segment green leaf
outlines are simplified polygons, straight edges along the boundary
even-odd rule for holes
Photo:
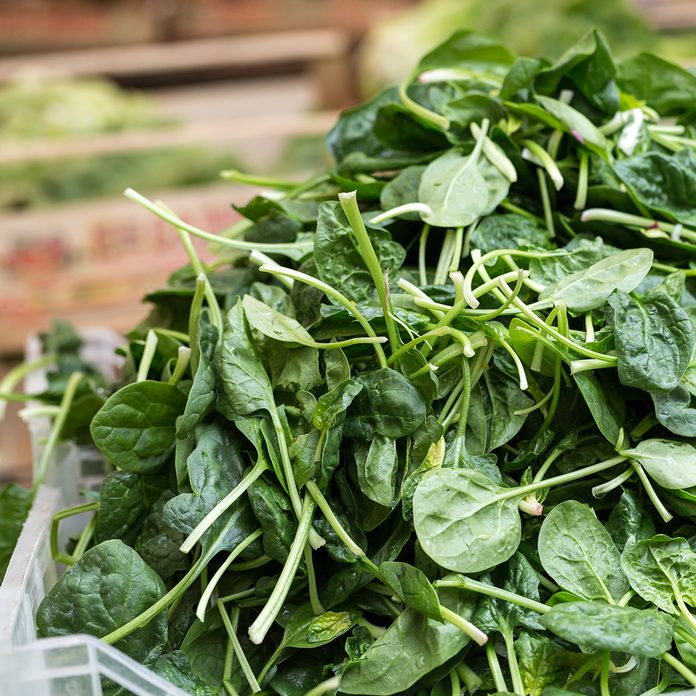
[[[340,689],[342,693],[364,696],[379,696],[399,693],[410,687],[418,680],[456,655],[469,641],[468,635],[450,624],[430,619],[413,609],[409,608],[400,614],[382,636],[378,638],[358,660],[348,663],[342,676]],[[454,591],[446,591],[439,596],[442,604],[465,618],[470,618],[474,607],[463,592],[460,596]]]
[[[363,389],[363,385],[352,379],[348,379],[342,382],[325,394],[319,397],[313,416],[313,423],[316,428],[320,430],[331,428],[336,424],[339,417],[344,414],[355,398]]]
[[[126,471],[145,474],[156,472],[169,460],[174,450],[177,418],[185,409],[186,397],[178,388],[168,384],[148,380],[127,385],[113,394],[94,417],[90,429],[95,444],[112,464]]]
[[[676,597],[692,606],[696,606],[696,554],[685,538],[671,538],[663,534],[639,541],[629,540],[621,556],[622,567],[634,591],[644,599],[664,611],[674,614],[679,614],[679,610],[675,606]]]
[[[375,433],[394,439],[412,434],[424,422],[427,410],[423,397],[411,382],[400,373],[390,368],[384,368],[358,376],[357,380],[363,387],[349,408],[345,426],[346,434],[368,441],[372,440]]]
[[[613,606],[600,602],[586,602],[582,601],[556,605],[546,614],[541,617],[541,622],[552,632],[565,640],[591,649],[625,653],[636,657],[658,657],[671,648],[674,626],[673,620],[667,616],[650,610],[641,610],[627,607]]]
[[[214,367],[214,363],[218,340],[218,331],[207,319],[207,314],[203,314],[201,320],[199,346],[199,362],[187,399],[183,415],[178,423],[176,432],[177,438],[183,439],[189,437],[215,405],[216,399],[216,388],[217,378]]]
[[[39,605],[36,618],[38,632],[41,637],[52,637],[83,633],[103,637],[135,618],[162,597],[165,591],[164,583],[154,571],[148,567],[136,552],[119,540],[108,540],[88,550],[58,581]],[[150,665],[160,656],[167,639],[167,615],[165,611],[148,623],[116,643],[115,648],[146,665]]]
[[[467,30],[457,30],[449,38],[425,55],[418,64],[418,71],[448,67],[462,68],[489,75],[504,75],[514,60],[514,54],[495,39]]]
[[[592,509],[571,499],[558,505],[546,517],[539,533],[538,544],[539,557],[545,571],[564,589],[583,599],[602,599],[606,601],[617,601],[625,594],[629,587],[620,565],[620,555],[609,534],[597,519]]]
[[[668,489],[682,489],[696,486],[696,447],[687,442],[655,438],[641,441],[636,447],[622,451],[623,456],[633,459],[639,462],[652,478],[662,487]]]
[[[4,576],[10,561],[11,557],[32,504],[34,497],[34,492],[16,484],[12,483],[3,487],[0,491],[0,583]]]
[[[696,344],[696,335],[688,315],[667,292],[651,292],[644,298],[639,300],[621,291],[617,291],[609,297],[608,302],[613,311],[614,341],[618,363],[618,373],[622,384],[648,391],[669,391],[676,388],[688,366]]]
[[[455,150],[450,150],[431,162],[422,174],[418,192],[418,200],[430,206],[432,212],[428,214],[421,214],[423,221],[437,227],[455,227],[468,226],[497,206],[500,201],[506,197],[509,183],[493,166],[484,166],[482,157],[476,149],[472,154],[464,156]],[[493,190],[490,186],[491,181],[499,182],[502,178],[506,183],[502,183]]]
[[[692,226],[696,225],[696,210],[694,210],[693,199],[696,188],[696,155],[688,148],[680,152],[667,154],[657,151],[653,151],[619,161],[614,166],[615,172],[637,200],[651,211],[669,217],[682,224]]]
[[[681,116],[696,109],[696,77],[689,71],[673,63],[652,54],[644,52],[635,57],[619,62],[618,69],[617,83],[623,91],[645,101],[663,116]]]
[[[542,290],[539,295],[540,300],[550,299],[564,302],[572,312],[586,312],[601,306],[616,289],[630,292],[638,286],[649,272],[653,259],[652,250],[639,248],[622,251],[599,261],[586,269],[572,274]]]
[[[691,408],[691,394],[684,386],[680,385],[670,392],[652,392],[651,397],[654,403],[655,415],[659,423],[676,435],[688,437],[696,437],[696,408]]]
[[[116,471],[108,474],[103,480],[100,487],[99,502],[99,510],[97,516],[97,538],[101,541],[112,539],[121,539],[128,543],[132,543],[139,532],[139,528],[146,511],[142,481],[141,475],[123,471]]]
[[[334,200],[320,204],[314,250],[314,258],[320,279],[333,287],[355,302],[370,302],[375,294],[374,282],[357,246],[357,241],[339,203]],[[383,271],[395,275],[405,260],[405,251],[401,245],[393,241],[388,231],[368,224],[368,231],[373,248]]]
[[[624,490],[619,501],[612,511],[606,524],[606,528],[618,549],[622,551],[632,536],[638,542],[655,535],[655,526],[652,520],[633,494],[629,490]]]
[[[269,338],[282,342],[314,347],[315,342],[303,326],[296,320],[277,311],[250,295],[245,295],[242,301],[245,315],[250,326]]]
[[[439,598],[435,590],[425,574],[417,568],[406,563],[393,561],[387,561],[380,564],[379,569],[384,580],[406,606],[412,608],[428,617],[439,621],[443,620]]]
[[[558,684],[565,684],[572,671],[572,667],[569,663],[568,654],[557,644],[548,638],[531,635],[525,632],[514,642],[514,648],[518,658],[520,673],[525,689],[525,693],[531,696],[547,696],[548,692],[546,687]]]
[[[194,696],[219,696],[219,688],[207,684],[193,673],[188,658],[183,651],[175,651],[160,656],[152,667],[154,672],[175,686]]]
[[[607,384],[601,381],[599,377],[589,372],[582,372],[572,376],[599,430],[606,439],[614,445],[619,439],[620,430],[623,426],[626,409],[622,396]]]
[[[384,186],[380,195],[380,204],[383,210],[387,210],[412,202],[418,201],[418,192],[421,179],[426,167],[421,165],[414,165],[403,169],[392,179]],[[405,219],[419,219],[417,213],[410,213],[402,217]]]
[[[564,126],[563,130],[571,134],[582,143],[601,153],[608,151],[608,143],[606,139],[593,123],[583,114],[569,105],[559,100],[539,95],[536,100]]]
[[[282,563],[286,560],[288,553],[296,532],[297,526],[289,498],[278,488],[266,482],[263,478],[258,478],[249,490],[248,494],[254,514],[264,532],[262,537],[264,553],[274,559]]]
[[[222,392],[218,408],[228,419],[234,420],[262,411],[270,413],[276,409],[270,381],[251,340],[241,301],[238,301],[226,316],[219,361],[219,369]]]
[[[426,554],[444,568],[464,573],[476,573],[507,561],[518,548],[521,536],[521,524],[516,501],[511,497],[500,500],[497,494],[501,492],[500,486],[479,472],[469,469],[436,468],[426,472],[417,487],[413,499],[414,524],[418,540]]]
[[[367,452],[363,452],[363,456],[356,456],[356,465],[359,485],[363,493],[369,498],[380,505],[387,507],[392,507],[395,495],[396,479],[399,463],[396,448],[396,441],[377,433],[372,441]]]

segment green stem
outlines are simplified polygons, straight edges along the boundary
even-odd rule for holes
[[[488,636],[469,621],[443,605],[441,608],[442,617],[449,623],[458,628],[471,638],[475,642],[481,646],[485,645],[488,640]]]
[[[265,565],[266,565],[274,560],[270,557],[262,554],[259,558],[247,561],[232,564],[230,567],[234,572],[241,572],[256,569]]]
[[[507,654],[508,666],[512,682],[513,692],[521,696],[525,696],[524,684],[523,683],[514,647],[512,631],[503,631],[502,634],[506,649]]]
[[[68,509],[57,512],[53,517],[50,533],[50,547],[52,558],[57,562],[67,565],[71,565],[75,562],[72,556],[62,553],[59,548],[58,535],[59,525],[62,520],[80,514],[97,511],[99,508],[99,502],[91,502]]]
[[[600,688],[601,696],[610,696],[609,679],[609,665],[610,655],[608,651],[602,653],[601,661],[602,659],[600,678]]]
[[[621,212],[610,209],[598,208],[593,209],[587,209],[582,213],[581,220],[585,222],[599,221],[612,223],[642,229],[657,227],[660,230],[670,234],[675,232],[675,228],[680,229],[680,235],[691,242],[696,241],[696,231],[681,227],[674,224]]]
[[[305,693],[304,696],[322,696],[336,691],[340,686],[340,677],[334,676],[322,682]]]
[[[399,334],[395,323],[392,318],[392,311],[384,273],[370,240],[358,206],[356,191],[340,193],[338,197],[343,210],[356,238],[359,253],[365,263],[375,285],[383,312],[390,344],[392,351],[397,350],[400,344]]]
[[[186,591],[196,580],[206,566],[209,559],[203,555],[189,570],[181,580],[159,600],[139,615],[125,624],[102,638],[104,642],[111,645],[126,637],[139,628],[146,625]]]
[[[449,119],[441,115],[422,106],[409,97],[407,91],[415,76],[413,74],[407,77],[399,86],[399,96],[403,106],[409,110],[422,120],[440,130],[447,131],[450,125]]]
[[[182,544],[180,548],[181,552],[185,553],[189,553],[204,534],[227,509],[248,490],[248,489],[268,468],[268,464],[264,459],[260,459],[251,470],[230,493],[217,503],[204,517],[196,526]]]
[[[696,687],[696,674],[680,661],[669,653],[665,652],[660,657],[690,683],[692,687]]]
[[[587,199],[589,173],[588,158],[588,153],[584,150],[580,150],[580,156],[578,174],[578,181],[575,201],[573,206],[577,210],[581,210],[585,207]]]
[[[176,386],[182,378],[190,362],[191,352],[190,348],[181,345],[178,349],[177,360],[173,371],[168,383],[173,386]]]
[[[665,523],[669,522],[673,517],[663,504],[641,465],[636,461],[630,461],[637,474],[649,498]]]
[[[511,489],[509,492],[503,492],[497,495],[495,499],[504,500],[513,497],[524,496],[535,491],[548,487],[565,484],[605,470],[625,461],[626,457],[618,456],[599,463],[571,472],[547,479]]]
[[[548,174],[552,181],[557,191],[563,187],[564,181],[563,177],[555,161],[544,148],[537,143],[529,139],[525,139],[520,143],[529,150],[533,157],[539,160],[543,168],[537,172],[544,177],[544,170]]]
[[[305,547],[304,553],[308,584],[310,603],[313,612],[317,615],[321,615],[326,611],[320,601],[318,593],[314,568],[312,550],[309,545]]]
[[[231,601],[235,601],[249,597],[254,595],[256,591],[255,587],[228,595],[220,598],[220,601],[226,603]]]
[[[508,692],[507,687],[493,642],[492,641],[487,643],[485,647],[487,660],[492,674],[495,687],[498,692]]]
[[[196,287],[190,308],[188,325],[189,331],[189,346],[191,350],[191,363],[192,375],[197,373],[200,357],[200,320],[202,312],[203,302],[205,298],[206,290],[206,277],[202,274],[197,276],[196,281]]]
[[[434,583],[437,587],[452,587],[467,590],[495,598],[518,605],[542,614],[550,611],[551,607],[544,604],[515,593],[460,575],[454,578],[439,580]]]
[[[427,245],[427,241],[431,227],[426,224],[424,226],[419,239],[418,259],[419,271],[419,281],[422,286],[426,286],[428,282],[427,273],[426,257]]]
[[[311,497],[306,495],[304,501],[298,523],[298,527],[287,558],[277,582],[265,606],[249,629],[249,636],[252,642],[258,645],[262,642],[281,609],[289,592],[292,581],[296,573],[306,545],[308,541],[315,504]]]
[[[223,603],[218,600],[217,606],[230,641],[232,645],[238,662],[253,694],[260,692],[261,688],[251,668],[237,636],[229,616]],[[238,618],[239,608],[234,610]]]
[[[251,544],[263,534],[262,530],[258,529],[243,540],[232,550],[213,576],[207,584],[202,594],[196,609],[196,616],[202,622],[204,622],[206,609],[214,591],[222,577],[236,558]]]
[[[30,373],[35,370],[41,369],[53,365],[56,361],[56,356],[52,354],[47,354],[35,360],[21,364],[9,371],[0,381],[0,421],[3,420],[6,407],[6,401],[12,400],[10,392]]]
[[[591,491],[594,498],[600,498],[624,483],[626,481],[633,475],[634,471],[633,467],[628,467],[625,471],[620,474],[609,481],[593,487]]]
[[[220,177],[225,180],[259,187],[270,188],[277,190],[290,191],[294,189],[298,186],[298,182],[254,175],[234,169],[220,171]]]
[[[291,258],[298,259],[311,252],[311,242],[302,242],[282,244],[247,242],[209,233],[185,222],[166,208],[154,203],[130,188],[124,192],[124,196],[138,203],[161,219],[178,229],[210,242],[242,251],[249,252],[256,249],[270,252],[283,254]]]
[[[147,380],[149,371],[157,348],[158,338],[154,330],[150,329],[147,333],[142,357],[138,369],[136,379],[137,382],[141,382]]]
[[[356,558],[368,560],[364,551],[350,536],[345,530],[331,508],[328,502],[314,481],[308,480],[305,486],[309,494],[321,511],[337,535],[350,551]]]
[[[550,201],[550,198],[546,181],[546,175],[542,169],[538,169],[537,174],[544,215],[545,224],[550,238],[555,238],[555,229],[553,217],[553,212]]]
[[[278,265],[274,263],[265,265],[260,267],[260,271],[275,275],[289,277],[316,288],[320,290],[346,308],[355,318],[369,336],[377,339],[377,335],[367,320],[355,304],[331,286],[307,274],[284,267]],[[379,343],[374,343],[374,349],[381,367],[387,367],[387,359],[383,349]]]
[[[83,377],[82,372],[76,372],[70,375],[63,394],[59,408],[60,409],[52,424],[51,429],[41,455],[32,489],[35,492],[43,483],[45,479],[51,459],[68,414],[71,408],[74,397],[78,386]]]

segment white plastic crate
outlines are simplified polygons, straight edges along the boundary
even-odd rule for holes
[[[50,549],[50,532],[53,515],[62,507],[61,493],[57,489],[43,486],[38,492],[13,554],[0,590],[0,692],[4,696],[102,696],[102,678],[107,678],[136,696],[187,696],[184,692],[117,650],[91,636],[79,635],[36,640],[35,615],[41,601],[63,570],[52,559]]]
[[[72,442],[62,442],[57,445],[48,467],[45,484],[59,489],[65,505],[69,507],[85,502],[80,492],[97,489],[104,474],[104,464],[102,456],[94,446],[79,446]],[[125,343],[123,337],[108,329],[94,328],[79,332],[84,341],[81,351],[81,357],[101,372],[110,383],[118,378],[124,359],[115,352],[116,348]],[[28,428],[30,432],[34,473],[40,460],[46,438],[50,430],[51,422],[49,418],[31,418]],[[45,390],[48,384],[46,376],[49,368],[30,372],[25,381],[25,390],[29,393],[39,393]],[[41,345],[38,336],[33,336],[28,339],[25,353],[27,361],[33,361],[41,356]],[[67,520],[68,526],[72,520]]]

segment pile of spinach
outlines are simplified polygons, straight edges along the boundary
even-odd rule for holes
[[[70,567],[38,609],[40,636],[87,632],[115,645],[192,694],[486,694],[635,696],[696,687],[696,405],[695,169],[696,76],[649,53],[616,64],[601,34],[592,32],[555,62],[518,57],[491,39],[462,30],[424,57],[407,81],[342,114],[327,138],[336,166],[306,182],[264,181],[229,171],[226,176],[273,188],[238,209],[245,219],[218,236],[190,226],[163,204],[126,193],[175,228],[191,261],[149,298],[152,315],[130,335],[123,381],[91,418],[90,435],[112,466],[97,498],[58,516],[93,510],[93,518],[71,548],[55,551]],[[199,261],[189,236],[207,238],[220,253],[212,264]]]

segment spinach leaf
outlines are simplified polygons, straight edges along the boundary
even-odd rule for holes
[[[696,448],[688,442],[681,442],[670,440],[656,438],[641,441],[633,448],[623,451],[624,455],[639,462],[652,478],[662,487],[668,489],[680,489],[696,486]]]
[[[374,283],[357,247],[357,242],[340,204],[336,202],[325,202],[320,205],[314,249],[314,260],[320,278],[355,302],[369,302],[375,293]],[[401,245],[391,240],[390,234],[381,227],[368,226],[370,240],[383,271],[395,275],[405,260],[405,251]]]
[[[521,536],[521,524],[516,501],[511,497],[499,499],[500,486],[479,472],[469,469],[434,468],[425,473],[417,487],[413,499],[414,525],[419,542],[426,554],[444,568],[464,573],[475,573],[492,567],[509,559],[518,548]]]
[[[640,203],[650,210],[669,217],[685,225],[696,225],[696,212],[693,205],[693,197],[696,190],[696,157],[690,149],[685,149],[680,152],[668,155],[655,151],[645,153],[617,162],[615,166],[616,173]]]
[[[653,259],[653,252],[648,249],[630,249],[612,255],[595,263],[587,269],[574,273],[543,289],[539,295],[540,300],[549,299],[564,302],[572,312],[585,312],[601,306],[615,290],[632,291],[640,284],[650,269]]]
[[[169,384],[152,381],[143,381],[127,385],[116,392],[108,399],[92,421],[90,429],[95,444],[112,464],[126,471],[145,474],[158,471],[170,458],[174,451],[176,424],[176,419],[185,409],[186,397],[179,389]]]
[[[389,438],[382,435],[376,434],[367,451],[362,452],[356,460],[358,479],[362,492],[369,498],[380,505],[391,507],[394,499],[396,486],[396,477],[399,463],[397,453],[395,440]]]
[[[565,640],[592,649],[619,652],[642,657],[658,657],[670,649],[674,630],[673,620],[665,615],[649,610],[641,610],[628,607],[613,606],[600,602],[579,601],[556,605],[546,614],[541,617],[541,622],[552,632]]]
[[[426,674],[456,655],[469,641],[468,636],[455,626],[428,618],[414,609],[407,608],[358,660],[347,663],[341,678],[340,689],[342,693],[367,696],[398,693],[410,687]],[[448,590],[441,593],[440,600],[443,605],[466,618],[470,618],[473,612],[473,602],[464,593]]]
[[[696,336],[689,317],[676,301],[665,292],[650,292],[643,300],[639,300],[617,289],[607,300],[613,312],[614,340],[618,362],[618,373],[622,384],[650,391],[669,391],[676,388],[690,361],[696,342]]]
[[[628,589],[628,581],[621,570],[620,555],[609,534],[597,519],[595,513],[587,506],[572,500],[557,505],[546,518],[539,533],[538,548],[540,560],[546,572],[564,589],[579,597],[590,600],[602,599],[611,603],[619,600]]]
[[[58,581],[39,605],[36,618],[39,635],[45,637],[84,633],[101,637],[122,626],[148,608],[164,595],[165,587],[158,575],[148,567],[136,552],[118,539],[105,541],[89,550]],[[152,621],[115,644],[117,648],[146,665],[154,663],[162,652],[167,639],[167,617],[164,611],[157,616]]]
[[[0,583],[4,576],[22,529],[25,520],[31,507],[34,497],[33,492],[16,484],[9,484],[0,489]]]
[[[685,602],[692,606],[696,605],[696,554],[685,538],[671,538],[661,533],[650,538],[639,541],[633,539],[628,542],[621,556],[622,567],[631,584],[632,589],[648,602],[669,613],[678,614],[679,610],[675,606],[675,601],[683,606]]]

